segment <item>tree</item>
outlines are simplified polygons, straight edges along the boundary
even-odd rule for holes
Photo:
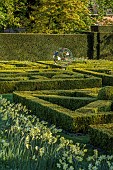
[[[94,22],[94,24],[105,25],[112,25],[113,23],[113,19],[109,16],[112,15],[113,15],[113,1],[109,0],[90,0],[89,3],[89,7],[91,11],[92,14],[96,14],[96,18],[94,17],[92,18]]]
[[[24,23],[26,12],[27,7],[26,6],[27,0],[21,0],[23,1],[15,0],[0,0],[0,29],[5,28],[9,28],[13,27],[11,28],[18,27],[22,27]]]
[[[75,0],[69,0],[71,1],[65,0],[42,0],[36,2],[39,2],[34,4],[36,5],[32,7],[32,11],[30,15],[29,22],[29,26],[31,25],[30,29],[27,31],[41,33],[45,33],[52,34],[50,33],[59,34],[65,34],[78,32],[86,30],[89,30],[89,27],[91,23],[91,19],[89,14],[88,5],[89,0],[81,0],[83,1]]]
[[[90,3],[89,3],[92,7],[92,8],[96,5],[98,13],[99,16],[104,17],[102,16],[106,15],[106,10],[108,9],[112,9],[113,12],[113,1],[111,0],[90,0]]]
[[[0,29],[20,27],[26,27],[29,32],[47,33],[49,34],[54,33],[56,34],[73,33],[90,30],[89,29],[91,24],[94,23],[100,19],[105,15],[107,9],[112,9],[113,11],[113,1],[109,0],[69,0],[71,1],[65,0],[13,0],[0,0]],[[92,20],[93,19],[89,16],[90,11],[88,7],[89,4],[95,8],[95,3],[97,7],[96,12],[98,13],[98,17],[97,18]]]

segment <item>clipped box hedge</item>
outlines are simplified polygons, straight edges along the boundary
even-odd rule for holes
[[[29,79],[28,77],[0,77],[0,81],[20,81],[25,80],[25,81]]]
[[[35,97],[29,93],[23,92],[14,92],[13,95],[14,102],[21,103],[24,105],[26,105],[28,109],[32,110],[32,114],[38,115],[36,116],[40,118],[40,119],[45,120],[61,128],[70,132],[87,132],[89,125],[91,124],[108,123],[113,122],[113,112],[109,111],[109,112],[88,113],[80,112],[76,111],[72,111],[56,104],[51,103],[47,101],[40,99],[37,97]]]
[[[111,111],[112,101],[113,100],[98,100],[93,102],[92,102],[83,107],[82,107],[79,109],[77,109],[78,112],[87,113],[85,114],[90,113],[96,113],[97,114],[101,112],[106,112]]]
[[[0,33],[0,60],[15,60],[15,59],[20,61],[24,60],[33,61],[42,61],[53,60],[53,52],[57,50],[62,47],[64,47],[68,48],[72,51],[74,58],[83,57],[91,59],[98,59],[98,57],[102,59],[108,59],[113,60],[113,53],[112,49],[113,39],[113,27],[112,25],[110,26],[92,26],[94,27],[98,27],[98,32],[94,32],[92,29],[92,32],[85,32],[81,34],[46,34],[26,33],[4,33],[6,34]]]
[[[36,73],[42,76],[44,76],[50,78],[54,78],[55,80],[55,78],[57,79],[60,78],[58,79],[63,78],[69,78],[67,79],[72,78],[85,78],[90,77],[83,74],[75,72],[64,70],[57,70],[59,69],[55,70],[51,69],[53,70],[49,71],[45,70],[39,71],[39,73]]]
[[[97,146],[104,150],[108,153],[112,153],[113,155],[113,123],[109,123],[107,124],[91,125],[90,126],[88,132],[90,136],[90,140],[91,144],[94,144],[92,145]]]
[[[113,86],[104,86],[106,87],[102,87],[99,92],[98,95],[98,99],[103,100],[113,100]]]
[[[98,59],[104,59],[113,60],[113,26],[112,24],[111,29],[112,33],[107,33],[109,32],[105,31],[102,33],[100,33],[100,39],[99,37],[100,45],[100,58]],[[108,28],[109,30],[109,27],[106,27],[106,30]]]
[[[97,78],[93,77],[95,78],[91,78],[75,79],[61,79],[45,80],[36,80],[20,81],[1,81],[0,84],[0,93],[10,93],[16,90],[20,91],[24,91],[42,90],[55,90],[62,89],[66,90],[71,89],[90,88],[97,87],[101,87],[102,85],[102,80],[99,78]]]
[[[98,88],[92,88],[78,89],[63,90],[51,90],[47,91],[49,90],[45,90],[37,91],[39,90],[35,91],[31,91],[31,94],[36,96],[39,95],[46,95],[44,94],[49,95],[56,95],[63,96],[78,97],[88,97],[93,98],[91,97],[96,98],[97,98],[99,90],[102,88],[100,87],[101,88],[96,87]]]
[[[32,114],[34,114],[42,120],[45,120],[49,122],[50,123],[57,125],[57,126],[62,128],[66,130],[72,131],[74,130],[73,121],[73,112],[67,109],[57,105],[38,98],[36,97],[34,97],[29,94],[23,93],[25,94],[21,93],[14,92],[13,95],[14,102],[16,102],[20,103],[20,102],[28,108],[28,109],[32,110]]]
[[[50,34],[52,35],[45,34],[21,33],[16,33],[10,34],[5,33],[5,34],[0,33],[0,60],[15,60],[15,59],[20,61],[24,60],[31,61],[38,61],[53,60],[53,52],[57,50],[62,47],[65,47],[70,49],[75,57],[79,57],[84,56],[82,57],[87,57],[87,35],[85,34],[62,34],[64,35]]]
[[[100,25],[102,26],[98,25],[92,25],[91,28],[92,33],[94,30],[94,33],[96,28],[97,31],[95,32],[104,33],[112,33],[113,31],[113,26],[111,25]]]
[[[50,102],[64,107],[66,108],[74,111],[75,110],[86,105],[91,102],[95,101],[96,99],[97,98],[85,97],[73,97],[65,96],[49,95],[35,95],[35,97],[37,96],[39,98]]]
[[[82,69],[76,68],[78,69],[74,68],[73,71],[78,72],[84,74],[91,75],[97,77],[102,78],[102,85],[107,86],[113,86],[113,75],[109,75],[104,73],[100,73],[93,71]]]

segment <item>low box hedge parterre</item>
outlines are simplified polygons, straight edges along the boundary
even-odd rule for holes
[[[88,103],[92,102],[96,100],[96,98],[88,97],[74,97],[66,96],[50,95],[32,95],[39,98],[40,99],[42,99],[50,102],[54,104],[56,104],[60,106],[62,106],[73,111],[88,104]]]
[[[0,93],[11,93],[16,90],[21,91],[26,91],[24,90],[29,91],[36,90],[50,90],[54,89],[55,90],[62,89],[66,90],[71,89],[91,88],[96,87],[101,87],[102,85],[102,80],[99,78],[97,78],[93,77],[95,78],[91,78],[71,79],[59,79],[47,80],[35,79],[37,80],[14,81],[1,81],[0,84]]]
[[[102,78],[102,85],[105,86],[113,86],[113,75],[110,75],[105,73],[101,73],[89,70],[74,68],[73,71],[77,72],[78,71],[80,73],[90,75],[97,77]]]
[[[81,132],[79,131],[87,132],[88,128],[90,124],[109,123],[113,122],[113,111],[105,111],[104,109],[100,110],[97,111],[99,112],[91,112],[87,113],[76,111],[78,110],[72,111],[61,106],[44,100],[37,97],[35,97],[28,92],[26,93],[25,91],[24,93],[20,92],[14,92],[13,95],[14,102],[20,102],[24,105],[26,105],[28,109],[32,110],[32,114],[36,114],[39,118],[47,121],[58,126],[59,127],[70,132]]]

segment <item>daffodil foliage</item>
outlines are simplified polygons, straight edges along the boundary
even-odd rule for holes
[[[1,96],[0,97],[0,169],[3,170],[113,170],[113,155],[101,154],[97,149],[93,149],[88,143],[87,147],[82,143],[76,143],[69,139],[67,139],[62,136],[62,129],[57,129],[55,125],[50,125],[44,121],[39,121],[39,118],[31,113],[26,107],[19,103],[16,104],[12,103]],[[38,111],[34,114],[38,115]]]
[[[91,21],[88,8],[88,0],[81,0],[83,1],[75,0],[69,0],[71,1],[65,0],[42,0],[38,3],[33,8],[33,10],[30,15],[29,25],[31,25],[30,30],[28,31],[33,32],[44,33],[53,34],[51,33],[59,34],[74,33],[86,30],[88,30],[91,23]]]

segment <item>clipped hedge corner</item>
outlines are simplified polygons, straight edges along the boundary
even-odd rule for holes
[[[107,86],[102,88],[101,88],[98,94],[98,99],[101,100],[113,100],[113,86]]]
[[[90,140],[91,144],[92,144],[99,147],[109,153],[113,153],[113,123],[110,123],[106,124],[92,125],[91,124],[89,129],[88,132],[90,136]]]

